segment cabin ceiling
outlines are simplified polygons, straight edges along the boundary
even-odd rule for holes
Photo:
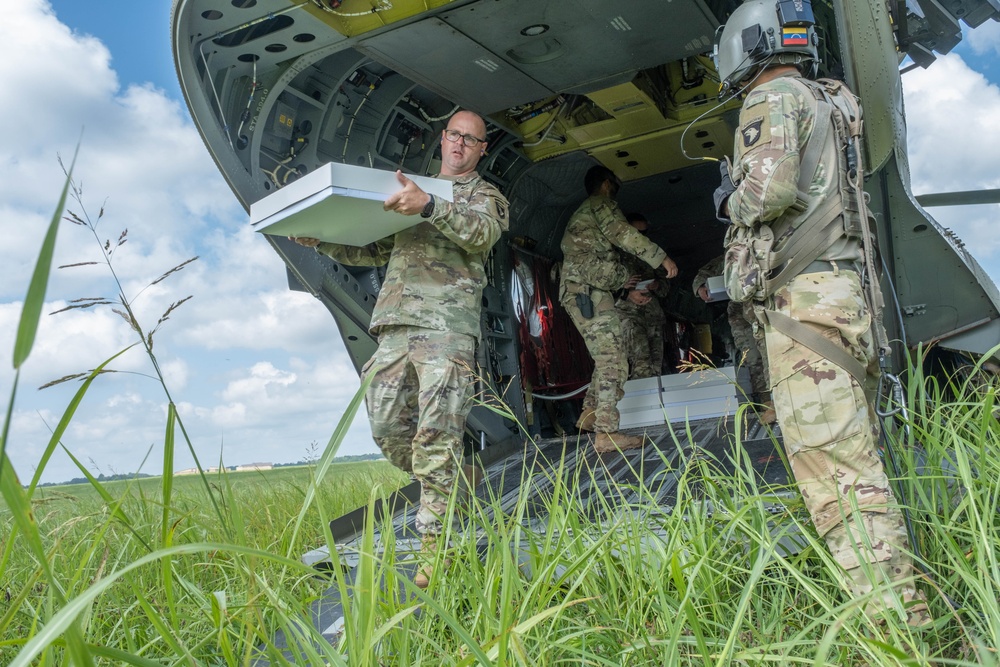
[[[709,51],[718,21],[703,2],[612,3],[588,0],[573,2],[526,2],[522,0],[482,0],[406,26],[405,30],[389,30],[363,40],[356,47],[372,58],[420,82],[462,105],[489,114],[559,93],[587,93],[630,80],[640,70]]]

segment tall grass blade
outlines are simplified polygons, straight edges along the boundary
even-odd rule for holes
[[[29,498],[33,494],[48,462],[62,438],[83,399],[93,382],[101,373],[107,365],[136,345],[132,344],[118,352],[100,364],[89,374],[68,404],[51,436],[49,441],[39,460],[27,491]]]
[[[74,154],[73,163],[68,171],[61,195],[45,236],[28,289],[18,326],[13,353],[13,367],[16,371],[3,428],[0,438],[0,458],[4,458],[18,382],[20,368],[29,355],[34,343],[47,288],[59,225],[71,182],[71,174],[79,149],[79,143]]]
[[[64,447],[64,451],[85,477],[89,483],[105,502],[109,508],[111,513],[126,529],[130,531],[147,551],[153,551],[153,547],[135,527],[137,523],[130,518],[121,507],[121,500],[116,500],[101,483],[69,450]]]
[[[174,403],[168,403],[167,421],[164,440],[163,464],[161,482],[162,499],[161,544],[168,547],[171,542],[170,536],[171,532],[170,515],[170,510],[172,498],[173,480],[173,469],[175,433],[176,409]]]
[[[52,217],[40,251],[28,290],[18,328],[13,357],[14,368],[19,369],[29,355],[33,346],[43,305],[53,258],[58,230],[70,185],[72,172],[79,149],[78,143],[70,168],[67,173],[62,192],[55,211]]]
[[[338,424],[316,466],[313,479],[307,490],[300,512],[296,518],[289,542],[290,546],[297,543],[298,534],[315,497],[317,490],[330,467],[337,452],[364,398],[371,381],[372,375],[362,379],[361,385],[344,412]]]
[[[174,403],[169,401],[164,439],[163,465],[161,478],[162,504],[162,510],[160,532],[160,547],[169,547],[172,543],[172,532],[170,520],[172,486],[173,482],[173,463],[176,410]],[[168,609],[173,625],[177,625],[177,608],[173,586],[172,561],[171,557],[165,557],[161,562],[161,577],[164,594],[164,600]]]
[[[62,582],[56,578],[48,559],[38,526],[26,495],[7,456],[4,452],[0,457],[0,491],[12,515],[14,523],[19,529],[44,575],[45,580],[57,606],[62,605],[65,601],[66,597]],[[78,665],[87,666],[94,664],[83,646],[83,637],[76,616],[68,621],[64,630],[67,634],[66,643],[67,650]]]
[[[47,647],[55,643],[63,633],[72,630],[79,615],[88,609],[96,599],[127,574],[163,558],[220,551],[274,561],[288,568],[307,574],[309,569],[298,562],[261,550],[230,544],[203,542],[175,546],[153,552],[129,563],[120,569],[95,582],[78,596],[65,602],[51,618],[25,645],[8,667],[28,667],[33,664],[33,660]],[[93,664],[88,656],[87,662],[82,664]],[[67,646],[71,646],[72,642],[67,640]]]

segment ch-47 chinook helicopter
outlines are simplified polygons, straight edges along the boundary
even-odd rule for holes
[[[518,423],[484,406],[474,408],[467,423],[467,451],[477,451],[501,497],[523,476],[497,473],[546,459],[525,456],[524,429],[534,436],[533,453],[563,452],[559,434],[572,430],[578,404],[565,397],[589,377],[587,351],[573,342],[543,289],[567,220],[584,197],[583,175],[592,164],[605,164],[622,179],[621,209],[641,211],[651,223],[650,235],[681,267],[669,306],[673,360],[679,361],[696,318],[681,299],[699,266],[721,253],[724,228],[713,216],[712,192],[719,183],[717,161],[731,151],[740,100],[718,103],[719,81],[711,56],[715,31],[740,3],[736,0],[226,0],[173,0],[172,39],[181,88],[204,141],[240,203],[246,208],[329,161],[418,174],[436,174],[441,131],[454,109],[470,108],[488,119],[489,150],[478,171],[502,190],[510,202],[510,230],[490,255],[482,318],[483,337],[477,357],[482,388],[502,399]],[[961,27],[1000,19],[999,0],[814,0],[822,75],[843,79],[860,95],[865,111],[866,190],[876,218],[890,337],[898,341],[896,364],[919,342],[981,356],[1000,340],[1000,293],[961,242],[924,212],[910,191],[900,66],[928,66],[962,40]],[[692,390],[679,371],[651,384],[661,425],[645,429],[651,445],[605,463],[606,478],[626,477],[645,464],[646,477],[656,475],[668,449],[674,467],[693,445],[719,453],[731,444],[718,424],[734,422],[725,400]],[[359,370],[377,346],[367,329],[384,270],[344,266],[280,237],[266,237],[287,267],[290,289],[308,291],[329,309],[354,364]],[[416,490],[411,484],[382,508],[396,516],[397,538],[406,539]],[[347,567],[361,511],[330,524]],[[774,449],[768,433],[754,422],[742,444]],[[669,436],[668,412],[688,419],[690,429]],[[780,482],[786,473],[779,463],[761,474]],[[999,200],[996,192],[976,193],[976,203]],[[580,446],[571,465],[593,455]],[[676,436],[683,447],[659,445]]]

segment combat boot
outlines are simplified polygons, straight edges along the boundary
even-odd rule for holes
[[[630,449],[641,448],[644,446],[644,436],[639,436],[627,435],[620,432],[599,432],[596,437],[593,444],[595,452],[600,453],[604,453]]]
[[[418,570],[414,577],[413,582],[419,589],[426,589],[429,585],[436,572],[445,570],[451,565],[451,560],[447,558],[440,560],[437,553],[438,548],[439,536],[427,534],[421,538],[421,559],[425,562]]]
[[[762,424],[769,425],[774,424],[777,420],[776,412],[774,408],[773,401],[767,401],[762,404],[763,410],[758,412],[759,420]]]
[[[587,411],[579,417],[576,423],[577,430],[582,432],[585,431],[592,432],[595,430],[596,416],[596,411]]]

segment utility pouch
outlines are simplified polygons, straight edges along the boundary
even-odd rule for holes
[[[594,304],[589,294],[583,293],[577,293],[575,296],[576,305],[580,311],[583,318],[588,320],[594,318]]]
[[[755,230],[747,227],[732,226],[727,233],[724,269],[724,278],[727,292],[732,302],[743,303],[755,298],[760,299],[764,298],[765,281],[769,270],[769,258],[774,238],[771,228],[764,224]]]

